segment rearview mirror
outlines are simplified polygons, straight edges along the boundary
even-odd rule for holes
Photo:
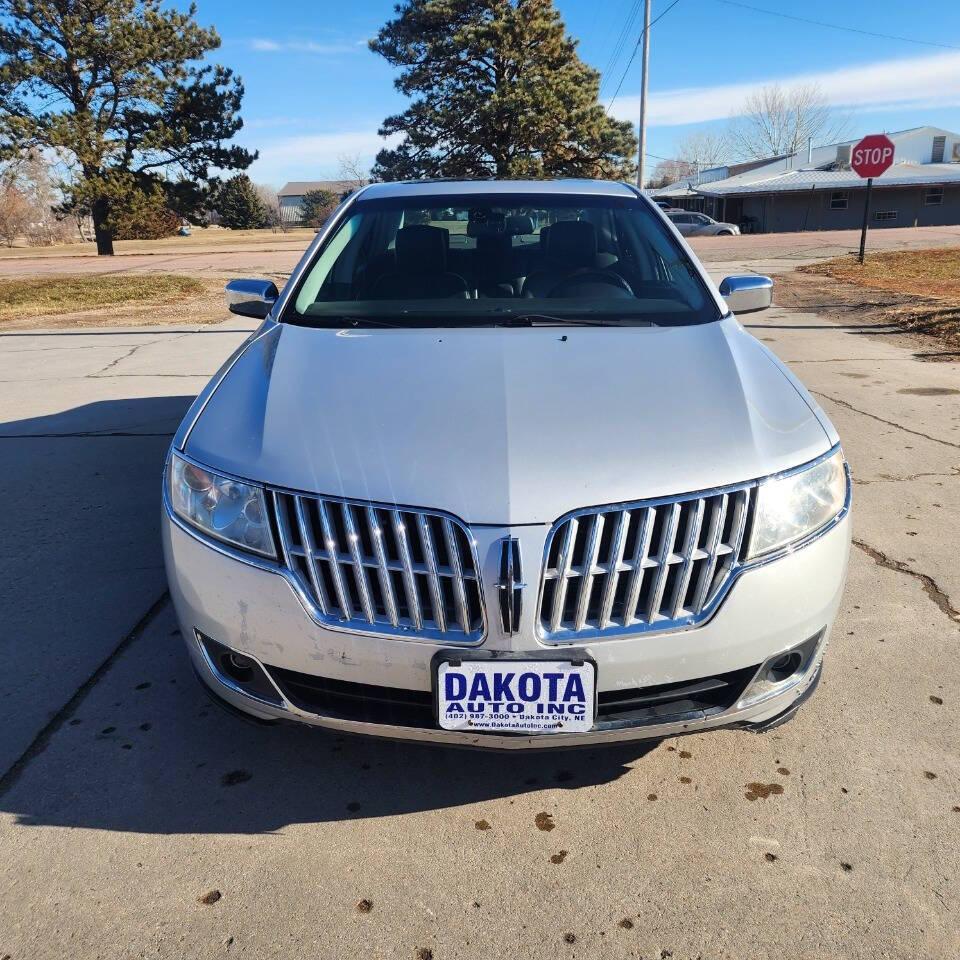
[[[756,275],[738,275],[725,278],[720,285],[719,291],[724,298],[730,310],[736,314],[748,313],[765,309],[771,305],[773,282],[769,277]]]
[[[269,314],[279,296],[279,292],[273,281],[253,279],[236,279],[228,282],[225,288],[227,305],[230,312],[239,315],[262,319]]]

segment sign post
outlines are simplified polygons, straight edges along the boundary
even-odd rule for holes
[[[869,177],[867,180],[863,219],[858,258],[861,266],[864,262],[866,236],[868,227],[870,203],[873,181],[873,177]]]
[[[868,135],[855,145],[851,153],[851,167],[859,176],[867,179],[867,188],[865,197],[864,210],[859,252],[859,263],[863,264],[865,251],[866,235],[868,227],[870,202],[873,180],[887,170],[893,162],[895,149],[893,142],[884,134]]]

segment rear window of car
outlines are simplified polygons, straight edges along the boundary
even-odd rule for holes
[[[282,317],[285,322],[333,326],[347,319],[356,324],[383,325],[491,324],[510,317],[595,318],[639,323],[690,324],[719,319],[719,309],[691,260],[645,201],[637,197],[477,194],[356,199],[344,209],[295,287]]]

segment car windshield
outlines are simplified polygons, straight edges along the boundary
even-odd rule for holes
[[[347,208],[296,285],[283,315],[283,321],[318,326],[427,326],[561,323],[686,325],[717,320],[721,313],[690,259],[658,217],[640,198],[627,196],[533,195],[475,194],[358,199]]]

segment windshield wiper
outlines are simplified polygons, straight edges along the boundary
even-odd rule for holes
[[[622,320],[629,318],[618,316],[605,317],[561,316],[536,312],[513,314],[497,318],[494,322],[498,326],[528,326],[554,324],[585,326],[618,326]],[[631,321],[639,325],[653,326],[652,322],[648,320]]]
[[[375,317],[340,315],[324,315],[309,317],[311,326],[345,327],[356,328],[362,326],[371,326],[398,329],[407,329],[411,325],[407,323],[399,323]]]

